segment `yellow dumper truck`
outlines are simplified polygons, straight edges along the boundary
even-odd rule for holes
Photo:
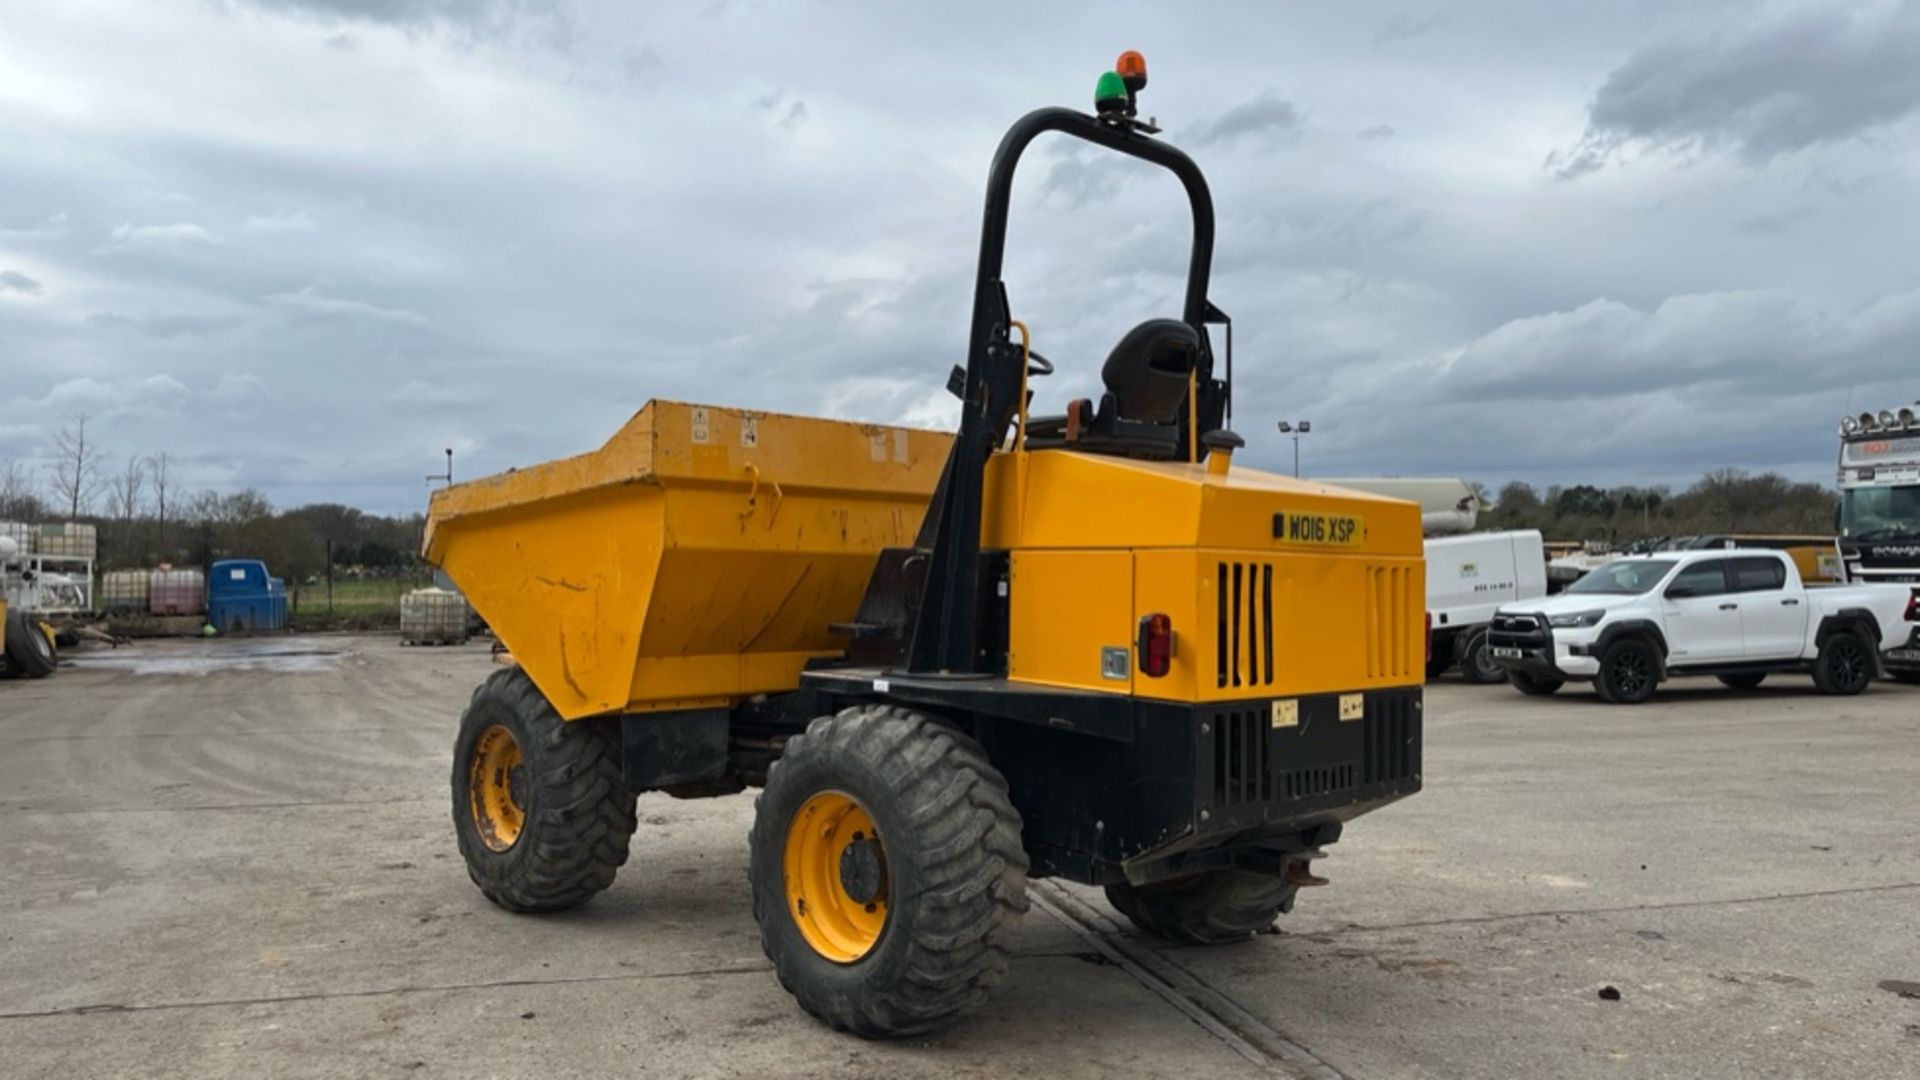
[[[709,797],[761,786],[748,852],[753,911],[780,982],[821,1021],[868,1037],[921,1032],[978,1006],[1006,971],[1009,930],[1027,908],[1026,879],[1051,876],[1104,887],[1114,906],[1147,932],[1194,944],[1242,941],[1286,911],[1346,822],[1420,788],[1425,593],[1418,507],[1233,465],[1230,341],[1218,365],[1210,331],[1228,320],[1207,298],[1215,226],[1202,172],[1134,112],[1146,65],[1131,53],[1101,82],[1094,115],[1053,107],[1022,117],[1005,136],[991,167],[967,361],[948,381],[965,406],[957,435],[653,400],[595,452],[451,487],[434,495],[424,546],[504,642],[514,662],[477,688],[458,732],[452,780],[454,828],[471,877],[490,900],[515,912],[568,909],[609,886],[627,857],[639,791]],[[1194,236],[1182,311],[1124,332],[1102,368],[1104,393],[1052,415],[1029,415],[1030,382],[1053,371],[1013,312],[1000,276],[1014,168],[1030,141],[1051,131],[1168,169],[1191,200]]]

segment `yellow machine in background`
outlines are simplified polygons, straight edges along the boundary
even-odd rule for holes
[[[452,777],[455,831],[472,880],[498,905],[521,912],[570,908],[610,885],[628,853],[638,791],[717,796],[760,785],[748,861],[754,916],[781,983],[817,1018],[865,1036],[921,1032],[974,1008],[1001,978],[1030,875],[1104,886],[1114,906],[1145,931],[1189,944],[1242,942],[1287,911],[1346,822],[1420,789],[1424,665],[1422,528],[1417,505],[1254,471],[1232,463],[1230,350],[1217,367],[1209,330],[1228,321],[1206,296],[1213,242],[1212,201],[1199,169],[1134,113],[1145,62],[1131,52],[1100,82],[1095,115],[1043,108],[1009,130],[991,169],[968,360],[948,381],[964,405],[956,435],[654,400],[598,451],[436,492],[424,554],[447,571],[517,662],[478,688],[459,726]],[[1000,276],[1013,171],[1029,141],[1047,131],[1075,137],[1168,169],[1193,204],[1194,246],[1181,318],[1150,319],[1123,334],[1101,370],[1104,393],[1052,415],[1028,415],[1032,379],[1053,372],[1011,312]]]

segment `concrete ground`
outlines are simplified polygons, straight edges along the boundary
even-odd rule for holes
[[[1429,690],[1425,793],[1352,825],[1280,933],[1216,951],[1163,946],[1121,929],[1096,891],[1039,884],[1009,979],[985,1012],[934,1038],[879,1044],[835,1035],[807,1020],[771,979],[748,910],[743,868],[751,795],[695,803],[645,796],[632,860],[613,889],[574,914],[520,918],[491,908],[464,877],[447,820],[450,744],[460,706],[489,668],[485,648],[403,649],[386,639],[329,637],[244,643],[165,643],[81,656],[50,681],[0,683],[0,1073],[10,1076],[920,1076],[1303,1075],[1360,1077],[1920,1077],[1920,690],[1881,684],[1857,699],[1822,699],[1800,678],[1741,694],[1688,682],[1644,708],[1605,707],[1581,690],[1538,701],[1504,688],[1439,684]]]

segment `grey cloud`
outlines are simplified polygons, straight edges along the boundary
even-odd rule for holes
[[[1446,24],[1446,16],[1438,12],[1419,13],[1408,11],[1398,11],[1384,19],[1375,30],[1372,42],[1377,46],[1424,36]]]
[[[427,327],[431,321],[415,311],[380,306],[369,302],[332,296],[308,286],[295,291],[270,294],[263,298],[265,303],[313,319],[362,319],[409,327]]]
[[[1852,390],[1863,400],[1889,402],[1911,397],[1911,358],[1920,353],[1919,289],[1888,295],[1856,310],[1838,313],[1794,297],[1762,292],[1675,296],[1647,309],[1606,300],[1506,323],[1443,355],[1368,368],[1340,381],[1328,400],[1340,416],[1362,408],[1384,425],[1415,424],[1427,435],[1430,454],[1471,475],[1545,477],[1680,483],[1722,463],[1797,471],[1802,461],[1831,457],[1831,425]],[[1362,437],[1333,433],[1357,454],[1385,464]],[[1536,430],[1547,410],[1560,419],[1555,436],[1542,440]],[[1782,396],[1779,387],[1807,385],[1816,372],[1821,391]],[[1531,447],[1524,463],[1512,453],[1517,444]]]
[[[481,27],[497,27],[521,18],[554,16],[557,5],[545,0],[240,0],[244,3],[265,10],[307,16],[329,21],[356,21],[408,27],[448,24]]]
[[[161,339],[208,334],[233,329],[244,324],[244,319],[237,315],[150,314],[135,316],[114,312],[100,312],[87,316],[85,326],[103,330],[123,330]]]
[[[1856,311],[1839,313],[1791,295],[1759,291],[1674,296],[1648,309],[1601,298],[1572,309],[1512,320],[1454,350],[1445,360],[1425,367],[1427,378],[1413,380],[1414,392],[1460,401],[1580,401],[1586,405],[1652,393],[1670,393],[1720,385],[1787,386],[1816,372],[1828,385],[1871,384],[1911,373],[1912,358],[1920,354],[1920,289],[1885,295]]]
[[[16,292],[32,295],[38,294],[41,290],[41,283],[36,279],[26,274],[12,270],[0,271],[0,292]]]
[[[1548,167],[1566,179],[1591,172],[1635,146],[1672,149],[1727,149],[1749,165],[1762,165],[1783,154],[1856,137],[1909,118],[1920,110],[1920,2],[1900,0],[1870,5],[1819,4],[1751,26],[1746,11],[1731,12],[1729,31],[1711,38],[1657,45],[1635,52],[1606,78],[1591,102],[1586,133],[1575,147],[1550,159]]]
[[[663,72],[666,68],[665,61],[657,51],[650,47],[641,47],[631,52],[621,60],[621,68],[629,79],[645,81]]]
[[[113,228],[109,243],[99,250],[103,252],[203,245],[218,245],[223,241],[201,224],[190,222],[175,222],[162,224],[138,225],[123,223]]]
[[[1231,108],[1210,123],[1200,126],[1190,141],[1196,146],[1231,144],[1245,140],[1268,146],[1291,137],[1302,125],[1303,117],[1295,105],[1269,90],[1252,100]]]
[[[102,63],[83,16],[13,26],[27,76],[83,79],[94,110],[18,95],[0,118],[0,266],[44,280],[43,295],[0,305],[0,457],[29,460],[75,408],[105,416],[100,437],[117,454],[167,449],[189,464],[186,485],[258,484],[280,503],[331,498],[385,511],[416,511],[444,446],[471,476],[591,448],[652,396],[878,421],[952,422],[943,375],[964,349],[985,166],[1008,119],[1046,102],[1084,103],[1085,77],[1111,57],[1034,64],[973,11],[897,6],[839,34],[820,9],[764,4],[707,19],[689,8],[581,0],[566,7],[581,32],[567,55],[503,48],[415,3],[380,12],[224,1],[180,7],[166,64],[133,53]],[[1485,20],[1445,50],[1374,48],[1375,17],[1357,23],[1335,4],[1290,7],[1286,34],[1324,59],[1302,97],[1259,117],[1257,91],[1273,83],[1272,14],[1254,4],[1212,14],[1222,32],[1189,41],[1190,13],[1140,0],[1114,0],[1156,64],[1148,104],[1208,172],[1220,221],[1211,294],[1236,319],[1237,419],[1249,465],[1290,467],[1271,421],[1312,418],[1308,471],[1399,473],[1419,468],[1571,481],[1658,469],[1685,477],[1728,464],[1831,479],[1831,425],[1854,382],[1862,399],[1911,387],[1920,230],[1905,159],[1865,139],[1797,170],[1681,169],[1659,154],[1617,184],[1540,184],[1529,174],[1538,117],[1577,115],[1608,70],[1653,47],[1676,19],[1564,0],[1535,20]],[[1006,273],[1013,302],[1061,373],[1039,387],[1044,409],[1097,391],[1099,361],[1128,325],[1178,309],[1190,234],[1177,183],[1138,162],[1048,139],[1022,165]],[[95,258],[112,231],[185,223],[225,243],[141,234],[142,250]],[[1075,19],[1046,5],[1021,10],[1033,41],[1065,40]],[[777,137],[798,104],[810,114],[799,140]],[[1511,125],[1477,103],[1525,100]],[[1574,437],[1541,419],[1551,407],[1580,422]],[[659,55],[637,78],[627,63],[643,43]],[[1358,135],[1389,116],[1401,135]],[[808,55],[803,95],[790,63]],[[324,47],[344,32],[358,51]]]
[[[68,230],[68,216],[63,210],[50,215],[36,222],[17,226],[7,225],[0,225],[0,237],[19,239],[34,239],[57,238],[65,235]]]
[[[1128,174],[1119,169],[1105,156],[1074,144],[1054,143],[1049,146],[1051,159],[1041,184],[1040,194],[1043,200],[1058,200],[1066,205],[1075,206],[1108,200],[1117,193]]]
[[[1734,224],[1741,233],[1768,236],[1782,233],[1798,223],[1808,220],[1814,216],[1814,212],[1810,207],[1800,206],[1778,211],[1755,214],[1742,218]]]
[[[784,90],[776,88],[753,99],[751,103],[752,110],[772,117],[776,125],[787,131],[795,131],[806,122],[810,111],[803,100],[789,97]]]
[[[244,228],[250,232],[275,234],[284,233],[311,232],[317,230],[318,224],[310,214],[300,209],[276,214],[261,214],[249,215],[244,222]]]

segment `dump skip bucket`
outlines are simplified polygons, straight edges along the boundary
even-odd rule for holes
[[[648,404],[598,451],[447,488],[433,495],[424,546],[426,560],[444,569],[563,717],[725,705],[752,694],[793,690],[807,661],[841,654],[846,644],[828,625],[853,619],[880,550],[912,544],[952,442],[944,433],[655,401]]]

